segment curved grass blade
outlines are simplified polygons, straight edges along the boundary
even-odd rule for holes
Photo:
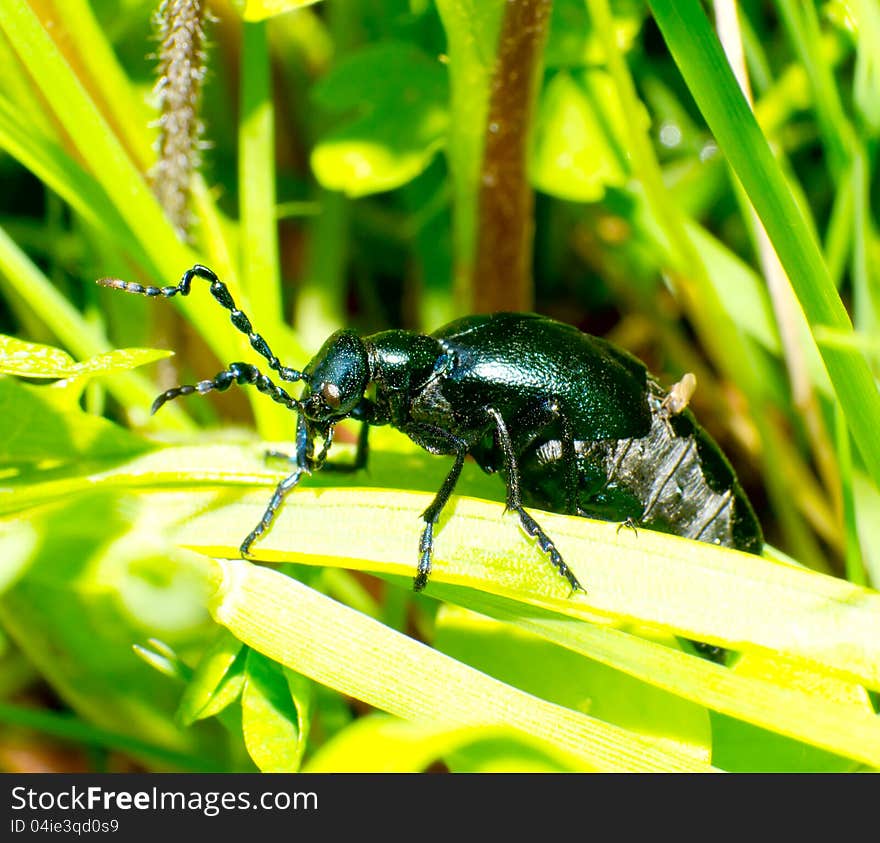
[[[589,768],[610,771],[708,771],[712,768],[693,759],[666,751],[623,729],[545,701],[493,679],[323,595],[275,571],[239,560],[218,562],[220,579],[211,608],[214,618],[256,651],[325,685],[404,718],[464,725],[509,725],[579,757]],[[340,648],[340,630],[345,630],[345,645]]]
[[[531,609],[477,591],[441,586],[437,590],[441,597],[499,619],[506,620],[566,648],[717,711],[807,743],[876,767],[880,766],[880,721],[869,706],[844,705],[797,688],[776,683],[765,678],[741,675],[733,670],[615,628],[579,622]]]
[[[649,4],[669,48],[697,104],[767,230],[812,329],[822,325],[850,335],[853,326],[829,274],[817,244],[753,115],[742,95],[716,37],[698,0],[650,0]],[[865,359],[859,353],[822,345],[819,349],[865,464],[875,481],[880,483],[880,440],[875,433],[880,427],[880,395]]]
[[[437,550],[433,580],[467,586],[543,607],[574,617],[642,623],[683,636],[740,651],[772,652],[876,689],[880,687],[880,594],[843,581],[755,556],[643,530],[636,535],[613,524],[541,512],[540,521],[589,593],[573,595],[536,547],[516,528],[513,516],[504,517],[499,505],[458,497],[436,534]],[[370,489],[305,489],[296,493],[295,504],[286,506],[272,529],[252,551],[262,560],[332,564],[411,577],[414,571],[421,513],[431,498],[428,494]],[[265,507],[265,497],[250,494],[202,516],[180,536],[186,545],[211,555],[236,556],[243,526],[258,522]]]
[[[542,512],[539,520],[590,593],[569,597],[568,587],[501,505],[457,496],[439,525],[433,582],[466,586],[587,620],[634,622],[739,651],[772,652],[873,688],[880,688],[880,594],[869,589],[768,559],[648,531],[617,530],[617,525]],[[325,488],[338,479],[326,472],[309,478],[310,487],[296,490],[270,530],[253,549],[259,559],[344,567],[412,578],[420,529],[420,516],[442,478],[446,464],[429,456],[375,451],[369,475],[358,475],[358,482],[389,486],[402,476],[418,480],[425,492],[377,488]],[[41,483],[5,480],[0,497],[0,512],[11,514],[91,488],[139,489],[157,496],[187,494],[203,513],[185,526],[177,541],[211,555],[237,557],[242,538],[262,516],[271,489],[281,476],[262,460],[262,448],[219,444],[161,449],[87,476],[61,472]],[[461,481],[463,492],[491,496],[498,484],[467,465]],[[243,491],[238,487],[260,484],[264,489]]]

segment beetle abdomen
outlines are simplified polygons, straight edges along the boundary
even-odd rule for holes
[[[576,508],[579,515],[623,522],[628,520],[651,529],[760,554],[763,543],[761,527],[729,463],[711,437],[699,426],[688,409],[672,416],[662,403],[667,394],[649,380],[649,398],[652,420],[649,432],[644,437],[593,441],[574,441],[577,464]],[[552,439],[534,444],[521,458],[523,490],[532,505],[562,512],[573,510],[566,494],[561,439]]]

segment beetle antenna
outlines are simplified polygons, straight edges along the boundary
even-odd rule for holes
[[[255,351],[268,361],[269,367],[276,372],[283,381],[296,382],[303,379],[302,371],[282,365],[278,358],[274,355],[265,339],[260,334],[255,332],[247,315],[236,307],[234,300],[227,287],[212,270],[200,264],[196,264],[185,272],[176,286],[145,286],[135,282],[129,282],[116,278],[103,278],[96,280],[99,285],[131,293],[154,297],[171,298],[178,294],[185,296],[189,294],[193,278],[197,277],[210,282],[210,293],[220,305],[229,311],[232,323],[237,330],[246,335]]]
[[[275,384],[255,366],[242,362],[234,362],[226,369],[218,373],[213,379],[201,381],[193,385],[181,385],[168,390],[158,396],[152,405],[151,414],[157,412],[165,403],[178,397],[195,393],[203,395],[211,391],[225,391],[234,383],[241,385],[253,385],[262,393],[267,395],[274,401],[301,414],[303,409],[300,401],[290,395],[282,388]]]

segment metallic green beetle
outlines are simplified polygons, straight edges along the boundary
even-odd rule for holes
[[[551,319],[534,314],[502,313],[464,317],[428,335],[394,329],[362,338],[349,329],[335,332],[302,371],[282,365],[213,272],[197,264],[174,286],[159,288],[113,279],[100,279],[102,285],[149,296],[188,295],[193,277],[207,280],[213,297],[230,312],[232,321],[283,382],[304,382],[301,397],[294,398],[251,364],[234,362],[212,379],[170,389],[158,397],[152,410],[181,395],[227,389],[233,383],[250,384],[298,414],[291,473],[279,484],[262,519],[240,546],[245,557],[254,541],[269,527],[285,496],[296,486],[303,474],[323,466],[337,422],[350,417],[363,422],[354,468],[366,464],[369,425],[392,425],[430,453],[452,455],[455,463],[425,513],[414,589],[424,589],[431,569],[434,525],[453,491],[468,454],[487,472],[499,472],[506,484],[508,506],[575,591],[583,588],[546,534],[523,504],[562,513],[628,523],[759,554],[764,540],[758,520],[726,457],[686,407],[695,382],[686,376],[670,393],[663,390],[637,358],[608,342]]]

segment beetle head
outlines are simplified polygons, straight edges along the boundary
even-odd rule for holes
[[[325,422],[344,418],[349,415],[364,395],[369,379],[369,370],[366,347],[360,337],[351,330],[339,330],[330,336],[317,354],[304,369],[302,377],[306,385],[301,398],[301,403],[306,418],[315,422]]]

